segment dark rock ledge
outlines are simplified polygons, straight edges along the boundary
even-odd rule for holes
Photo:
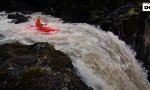
[[[68,56],[60,51],[54,49],[54,47],[47,43],[38,43],[31,45],[23,45],[19,43],[11,43],[13,44],[8,44],[0,45],[0,90],[92,90],[92,89],[85,85],[80,79],[75,72],[70,59]]]

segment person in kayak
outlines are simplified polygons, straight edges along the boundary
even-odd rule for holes
[[[42,28],[41,27],[44,25],[41,23],[41,19],[39,15],[36,19],[36,27]]]

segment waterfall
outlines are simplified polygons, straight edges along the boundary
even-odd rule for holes
[[[150,85],[146,77],[147,77],[146,73],[142,67],[142,66],[135,58],[135,52],[128,47],[122,40],[119,40],[117,36],[110,32],[106,32],[97,27],[84,23],[64,23],[59,21],[59,18],[55,18],[49,15],[43,15],[39,13],[35,13],[30,15],[25,15],[31,17],[29,21],[29,22],[18,24],[9,23],[11,20],[7,18],[5,13],[1,11],[0,16],[0,34],[4,35],[5,37],[1,39],[0,40],[0,44],[16,42],[17,41],[24,44],[32,44],[36,42],[47,42],[53,45],[54,45],[57,50],[60,50],[69,55],[76,70],[78,74],[84,82],[95,90],[149,90],[150,86]],[[38,31],[33,28],[33,29],[28,28],[26,27],[30,24],[34,24],[34,21],[36,16],[41,16],[42,21],[43,23],[47,23],[48,26],[52,27],[56,27],[60,29],[60,30],[55,32],[45,33]]]

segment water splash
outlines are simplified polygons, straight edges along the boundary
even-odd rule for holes
[[[42,15],[39,13],[35,13],[31,15],[25,15],[27,16],[31,16],[30,22],[19,24],[7,23],[11,20],[8,20],[5,16],[1,15],[6,13],[2,12],[1,11],[0,16],[0,34],[4,35],[6,37],[0,40],[0,44],[6,43],[9,42],[9,43],[17,41],[24,44],[32,44],[36,42],[48,42],[53,45],[54,45],[56,49],[60,50],[69,55],[75,68],[76,68],[78,73],[81,77],[82,80],[89,86],[96,90],[149,90],[150,86],[150,85],[146,77],[146,75],[141,66],[136,60],[133,52],[123,41],[119,40],[117,36],[110,32],[105,32],[98,28],[94,26],[83,23],[65,23],[59,22],[59,18],[55,18],[49,15]],[[36,16],[41,16],[43,23],[47,23],[49,25],[47,26],[56,27],[60,29],[60,32],[44,33],[26,28],[27,25],[32,24],[33,24]]]

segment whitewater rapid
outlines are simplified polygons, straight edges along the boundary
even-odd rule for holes
[[[29,15],[25,15],[31,17],[28,22],[19,24],[9,23],[12,19],[7,19],[7,14],[1,11],[0,16],[0,34],[4,35],[5,37],[0,39],[0,44],[16,42],[18,42],[29,45],[38,42],[47,42],[53,45],[54,45],[57,50],[60,50],[69,55],[69,56],[72,60],[72,62],[77,71],[78,74],[81,78],[88,86],[93,88],[95,90],[148,90],[150,89],[150,85],[146,77],[146,73],[143,70],[141,65],[135,58],[135,54],[123,41],[119,40],[117,36],[110,32],[107,32],[103,31],[99,28],[88,24],[82,23],[63,23],[59,18],[55,18],[49,15],[43,15],[40,13],[36,13]],[[42,21],[43,23],[47,23],[47,25],[52,27],[56,27],[60,29],[60,31],[58,31],[50,33],[45,33],[37,31],[38,30],[28,28],[29,24],[34,24],[35,18],[37,16],[41,16]]]

